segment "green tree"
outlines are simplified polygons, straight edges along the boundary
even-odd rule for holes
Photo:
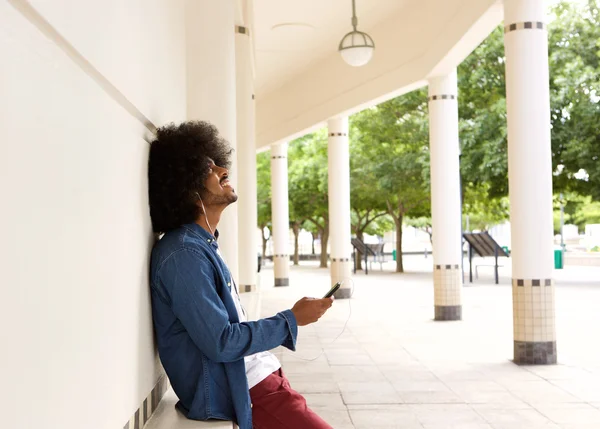
[[[387,208],[378,191],[378,179],[374,170],[369,167],[370,159],[365,150],[367,148],[358,137],[360,134],[354,125],[354,120],[351,124],[350,139],[350,176],[351,222],[352,231],[359,240],[364,241],[364,234],[381,235],[393,228],[393,223],[387,214]],[[356,257],[356,269],[361,271],[363,255],[358,251]]]
[[[596,200],[600,199],[600,134],[597,126],[600,116],[600,0],[590,0],[585,4],[564,1],[555,5],[551,11],[554,16],[549,25],[549,57],[553,168],[555,172],[553,183],[555,192],[574,191],[582,195],[592,195]],[[505,79],[505,58],[502,26],[500,26],[470,54],[458,68],[460,128],[462,156],[461,170],[465,186],[477,187],[486,183],[488,199],[492,200],[508,196]]]
[[[299,227],[306,221],[311,222],[318,232],[321,242],[320,267],[324,268],[328,267],[328,258],[327,247],[329,235],[328,190],[327,147],[327,134],[326,129],[322,129],[295,140],[290,144],[288,152],[289,164],[289,184],[290,214],[295,217],[291,221],[298,222]]]
[[[500,26],[465,59],[458,68],[459,129],[461,146],[461,172],[464,196],[469,188],[480,189],[481,184],[486,184],[487,199],[496,199],[508,195],[506,114],[505,87],[505,64],[503,30]]]
[[[356,139],[362,144],[365,163],[356,172],[361,175],[372,174],[377,180],[376,189],[395,225],[396,231],[397,261],[396,272],[404,272],[402,253],[402,229],[405,216],[417,217],[429,215],[430,208],[429,183],[429,159],[427,101],[426,90],[421,89],[360,112],[352,118],[357,135]]]
[[[271,228],[271,218],[272,214],[271,209],[271,184],[270,151],[257,154],[257,197],[258,219],[258,226],[261,230],[262,244],[262,259],[265,260],[267,243],[268,241],[264,235],[264,228]]]
[[[590,195],[596,200],[600,200],[600,133],[598,125],[600,118],[600,1],[590,0],[584,5],[568,2],[561,2],[553,8],[554,19],[549,26],[549,45],[553,163],[555,173],[554,188],[556,192],[572,190],[582,195]]]

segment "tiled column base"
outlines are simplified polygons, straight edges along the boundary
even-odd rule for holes
[[[347,299],[351,297],[352,291],[352,284],[351,280],[352,274],[352,258],[332,258],[330,271],[331,273],[331,286],[338,282],[342,282],[342,285],[334,295],[335,299]]]
[[[123,429],[142,429],[150,417],[154,412],[169,387],[169,381],[166,375],[162,375],[159,379],[157,383],[150,393],[133,415],[129,421],[124,425]]]
[[[462,320],[462,305],[454,306],[439,306],[435,305],[435,320],[440,321],[447,321]]]
[[[532,364],[538,365],[553,364],[557,364],[557,354],[556,343],[555,341],[549,342],[534,342],[514,341],[514,362],[521,365]]]
[[[434,286],[435,318],[436,321],[450,321],[462,319],[462,305],[461,301],[462,283],[462,274],[459,264],[436,264],[434,267]]]
[[[257,286],[255,285],[240,285],[239,290],[240,293],[246,293],[253,292],[257,291]]]
[[[285,254],[273,254],[274,267],[275,285],[276,287],[285,286],[289,286],[289,266],[290,260],[289,255]]]
[[[276,287],[285,286],[289,286],[289,278],[275,278],[275,285]]]
[[[554,283],[552,279],[513,279],[512,283],[513,293],[514,355],[514,361],[518,364],[553,364],[557,362],[555,323]]]

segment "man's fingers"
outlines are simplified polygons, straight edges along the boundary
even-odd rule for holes
[[[332,299],[328,298],[326,298],[321,300],[324,308],[327,309],[331,307],[333,303]]]

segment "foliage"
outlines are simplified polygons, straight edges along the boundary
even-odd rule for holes
[[[321,267],[327,267],[327,246],[329,231],[328,200],[327,138],[327,129],[322,129],[295,140],[290,144],[288,152],[289,165],[288,169],[289,181],[290,221],[306,225],[306,221],[312,223],[321,240]]]
[[[549,26],[550,75],[553,164],[555,173],[554,184],[555,191],[575,191],[582,195],[590,195],[596,200],[600,200],[600,131],[598,126],[600,117],[600,0],[590,0],[584,5],[567,2],[561,2],[553,8],[554,20]]]
[[[353,184],[359,182],[366,184],[362,189],[354,194],[359,196],[367,194],[365,203],[359,200],[351,202],[357,215],[369,207],[387,211],[394,221],[397,233],[397,271],[403,273],[402,246],[402,225],[405,216],[427,216],[430,210],[429,183],[429,159],[427,101],[426,90],[421,89],[360,112],[352,117],[352,128],[355,134],[356,144],[352,146],[351,158],[357,157],[358,161],[353,168]],[[377,195],[377,201],[372,199]]]

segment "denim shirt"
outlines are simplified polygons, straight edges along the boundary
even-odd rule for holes
[[[160,358],[175,392],[180,400],[176,407],[188,418],[198,420],[218,419],[235,421],[241,429],[252,429],[252,416],[249,392],[246,375],[244,357],[260,352],[271,350],[281,345],[295,351],[298,328],[296,320],[291,310],[285,310],[272,317],[250,322],[240,322],[230,290],[233,280],[227,267],[217,253],[218,245],[215,237],[196,224],[187,224],[166,234],[153,248],[151,260],[151,290],[153,319]]]

